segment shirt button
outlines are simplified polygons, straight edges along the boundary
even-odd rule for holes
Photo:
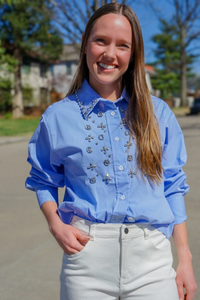
[[[126,233],[124,234],[128,234],[129,230],[128,228],[125,228],[124,232]]]
[[[115,114],[115,112],[113,110],[111,113],[111,116],[114,116]]]
[[[119,137],[115,137],[115,139],[118,143],[119,140]]]
[[[123,194],[121,197],[121,200],[125,200],[125,196]]]
[[[128,217],[128,220],[131,221],[135,221],[135,219],[131,217]]]
[[[121,166],[123,165],[119,166],[119,170],[122,171],[123,170],[123,166]]]

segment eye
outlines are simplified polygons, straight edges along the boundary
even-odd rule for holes
[[[104,44],[105,43],[104,39],[100,38],[98,38],[97,37],[96,42],[100,44]]]
[[[119,47],[121,48],[130,49],[130,46],[126,44],[121,44]]]

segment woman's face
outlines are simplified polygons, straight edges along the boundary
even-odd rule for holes
[[[124,16],[115,14],[108,14],[99,18],[95,23],[92,29],[85,48],[86,57],[87,65],[89,69],[89,82],[93,89],[101,96],[102,89],[106,89],[110,91],[116,91],[116,93],[121,92],[121,82],[122,76],[126,71],[129,65],[130,60],[132,55],[132,29],[130,24],[128,20]]]

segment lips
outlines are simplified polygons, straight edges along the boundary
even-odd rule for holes
[[[108,64],[100,62],[98,62],[98,65],[103,68],[106,69],[113,69],[117,67],[116,65]]]

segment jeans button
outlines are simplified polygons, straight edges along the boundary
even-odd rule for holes
[[[125,228],[124,232],[126,233],[124,234],[128,234],[129,230],[128,228]]]

